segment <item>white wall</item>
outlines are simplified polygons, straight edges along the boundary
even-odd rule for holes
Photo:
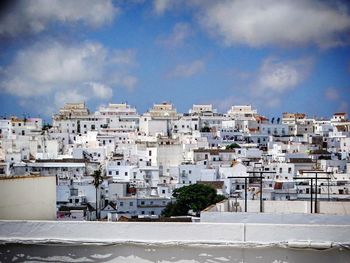
[[[337,226],[327,225],[309,225],[247,224],[180,223],[154,223],[90,222],[55,222],[33,221],[29,222],[17,221],[0,221],[0,241],[13,243],[3,246],[4,253],[0,253],[0,260],[6,262],[31,259],[36,261],[79,262],[87,261],[96,262],[162,262],[166,263],[189,262],[251,262],[255,263],[280,262],[290,263],[295,262],[307,263],[312,262],[322,263],[335,262],[349,262],[350,256],[349,250],[340,246],[349,243],[350,229],[348,225]],[[60,244],[56,245],[52,244],[46,245],[50,240]],[[22,243],[32,244],[24,247]],[[334,249],[318,250],[322,248],[330,248]]]
[[[29,177],[13,178],[0,178],[0,219],[36,220],[56,220],[56,179],[52,176],[39,177],[27,176]]]

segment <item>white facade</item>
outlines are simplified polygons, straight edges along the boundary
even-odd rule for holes
[[[23,176],[21,177],[4,177],[0,178],[0,219],[5,220],[56,220],[56,190],[55,177],[51,176]]]

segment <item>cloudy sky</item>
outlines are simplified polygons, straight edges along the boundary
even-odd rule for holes
[[[91,110],[111,102],[126,102],[135,106],[141,114],[157,102],[171,101],[180,112],[187,112],[193,103],[212,103],[220,111],[227,111],[232,104],[252,104],[261,113],[269,117],[277,116],[286,111],[299,112],[326,117],[337,111],[350,111],[350,6],[346,1],[304,0],[297,1],[269,0],[225,0],[221,1],[199,0],[114,0],[50,0],[25,0],[10,4],[1,3],[0,20],[0,115],[39,116],[47,118],[66,102],[76,102],[85,101]]]

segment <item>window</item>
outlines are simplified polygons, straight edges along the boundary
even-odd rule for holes
[[[189,174],[191,174],[191,172],[193,171],[189,170]]]
[[[108,171],[108,174],[111,175],[112,175],[112,171]]]
[[[162,193],[162,194],[166,194],[164,193],[166,192],[163,188]]]
[[[129,175],[128,174],[128,172],[125,172],[125,176]]]
[[[115,171],[115,174],[118,175],[119,175],[119,171]]]
[[[122,202],[120,202],[120,206],[123,206],[125,204]]]
[[[291,173],[292,172],[292,168],[290,166],[288,169],[288,173]]]
[[[279,168],[279,173],[282,173],[282,168]]]
[[[145,205],[145,201],[141,201],[141,205]]]
[[[133,206],[133,202],[129,202],[129,206]]]
[[[149,156],[152,156],[152,152],[153,151],[149,150]]]

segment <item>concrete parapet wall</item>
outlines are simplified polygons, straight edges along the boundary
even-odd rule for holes
[[[43,242],[78,243],[76,244],[91,243],[123,243],[128,244],[137,243],[142,244],[181,245],[223,245],[227,246],[232,245],[244,246],[246,244],[264,245],[269,244],[294,242],[298,241],[307,242],[311,241],[325,244],[350,243],[350,225],[299,225],[291,224],[287,225],[269,224],[218,223],[136,223],[120,222],[116,223],[104,222],[65,222],[43,221],[0,221],[0,240],[3,242],[26,242],[28,243]]]
[[[346,215],[337,215],[315,214],[300,214],[294,213],[290,214],[276,213],[268,213],[232,212],[210,212],[203,211],[201,214],[201,223],[248,223],[279,224],[292,224],[296,225],[303,224],[324,225],[350,225],[350,216]]]

